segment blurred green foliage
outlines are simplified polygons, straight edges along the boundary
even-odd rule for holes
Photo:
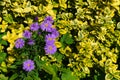
[[[70,80],[84,79],[91,80],[103,80],[105,77],[105,80],[120,80],[120,26],[120,1],[118,0],[1,0],[0,3],[0,40],[2,40],[2,43],[0,42],[0,57],[4,58],[4,56],[6,60],[0,58],[0,62],[1,60],[3,61],[0,65],[4,64],[5,70],[4,71],[1,67],[0,70],[0,76],[1,76],[7,80],[8,78],[9,77],[13,78],[14,79],[15,74],[11,77],[11,75],[9,76],[9,71],[7,73],[5,65],[6,66],[7,64],[8,71],[10,68],[10,64],[11,66],[14,62],[16,54],[12,53],[15,52],[6,48],[11,47],[14,41],[17,37],[13,40],[13,39],[10,40],[5,38],[1,39],[1,37],[7,36],[7,32],[12,35],[18,34],[27,27],[35,20],[33,20],[36,16],[39,18],[39,22],[41,22],[45,16],[50,15],[55,19],[54,25],[59,29],[60,35],[59,40],[62,45],[59,49],[58,53],[55,54],[51,56],[44,56],[40,59],[43,60],[43,61],[44,66],[40,66],[40,63],[36,61],[37,66],[41,67],[46,71],[42,74],[45,76],[40,76],[41,79],[46,79],[47,73],[52,76],[52,80],[58,80],[60,79],[65,80],[69,79]],[[7,58],[3,55],[2,51],[3,52],[7,53]],[[31,80],[29,76],[24,79],[27,80]],[[20,32],[12,31],[13,29],[18,30]],[[9,56],[13,57],[9,59]],[[7,77],[3,76],[7,74]],[[47,64],[48,66],[45,65]]]

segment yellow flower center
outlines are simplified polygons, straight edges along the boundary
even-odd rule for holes
[[[48,40],[52,40],[52,38],[48,38]]]
[[[52,50],[52,46],[51,47],[50,45],[49,50]]]
[[[48,27],[48,24],[46,22],[45,27]]]
[[[19,46],[21,43],[22,42],[18,42]]]
[[[30,67],[30,64],[27,64],[28,67]]]

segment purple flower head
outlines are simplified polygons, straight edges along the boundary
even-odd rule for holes
[[[52,24],[48,21],[43,21],[40,26],[41,30],[44,31],[51,32]]]
[[[57,50],[56,46],[53,44],[52,45],[46,44],[46,47],[45,45],[44,49],[47,55],[48,54],[54,54]]]
[[[33,31],[37,31],[39,29],[39,25],[38,22],[36,22],[30,25],[30,30]]]
[[[54,44],[55,40],[55,35],[49,34],[48,33],[45,37],[46,44]]]
[[[25,43],[25,41],[21,38],[20,38],[16,40],[15,43],[15,47],[18,48],[23,48],[23,47]]]
[[[35,67],[34,62],[31,60],[29,59],[23,62],[23,70],[28,71],[28,72],[33,70]]]
[[[51,32],[55,37],[56,39],[59,35],[59,33],[56,28],[52,28]]]
[[[26,30],[25,30],[23,34],[24,37],[29,39],[30,37],[31,39],[32,33],[30,31]]]
[[[48,16],[43,20],[46,21],[50,21],[52,24],[54,21],[52,17],[53,16]]]
[[[36,44],[35,43],[34,40],[30,39],[29,39],[27,44],[32,45]]]

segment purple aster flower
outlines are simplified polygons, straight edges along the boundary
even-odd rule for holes
[[[48,21],[43,21],[40,26],[41,30],[49,32],[51,32],[52,24]]]
[[[25,43],[25,41],[21,38],[20,38],[16,40],[15,43],[15,47],[18,48],[23,48],[23,47]]]
[[[47,55],[48,54],[54,54],[57,50],[56,46],[54,44],[50,45],[47,44],[44,48],[44,49]]]
[[[37,31],[39,29],[39,25],[38,22],[36,22],[30,25],[30,30],[33,31]]]
[[[51,32],[55,37],[56,39],[59,35],[59,33],[56,28],[52,28]]]
[[[35,43],[34,40],[30,39],[29,39],[27,44],[32,45],[36,44]]]
[[[34,62],[31,60],[29,59],[23,62],[23,70],[28,71],[28,72],[33,70],[35,67]]]
[[[43,20],[46,21],[50,21],[52,24],[54,21],[52,17],[53,16],[48,16]]]
[[[26,30],[25,30],[23,34],[24,37],[29,39],[30,37],[31,39],[32,33],[30,31]]]
[[[49,34],[48,33],[45,37],[46,44],[54,44],[55,40],[55,35]]]

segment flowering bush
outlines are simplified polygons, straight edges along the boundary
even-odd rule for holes
[[[51,16],[47,16],[40,24],[37,22],[35,22],[31,24],[29,29],[24,31],[23,32],[23,37],[21,38],[16,39],[15,44],[14,53],[17,55],[15,56],[17,60],[15,61],[13,65],[16,66],[14,71],[11,68],[11,73],[15,74],[15,71],[18,72],[19,75],[24,75],[22,76],[16,76],[17,78],[15,79],[24,79],[28,78],[29,79],[28,77],[33,76],[33,80],[34,79],[40,79],[39,73],[43,73],[43,72],[40,67],[41,65],[41,67],[46,65],[46,62],[43,61],[45,60],[41,60],[42,57],[45,56],[51,55],[56,53],[57,49],[57,48],[55,44],[56,38],[59,37],[59,33],[56,28],[52,26],[53,21]],[[36,73],[37,76],[33,75],[32,73],[35,73]],[[29,75],[29,73],[26,72],[29,72],[32,74]],[[41,63],[43,62],[45,63],[43,64]],[[28,74],[27,76],[24,74]],[[27,71],[25,72],[23,71]],[[19,73],[20,72],[22,73]],[[31,78],[32,80],[32,77]]]
[[[115,80],[120,80],[120,66],[119,62],[120,56],[119,58],[120,46],[120,5],[119,0],[1,0],[0,3],[0,66],[0,79],[8,80],[13,80],[20,79],[29,80],[33,79],[38,80],[81,80]]]

